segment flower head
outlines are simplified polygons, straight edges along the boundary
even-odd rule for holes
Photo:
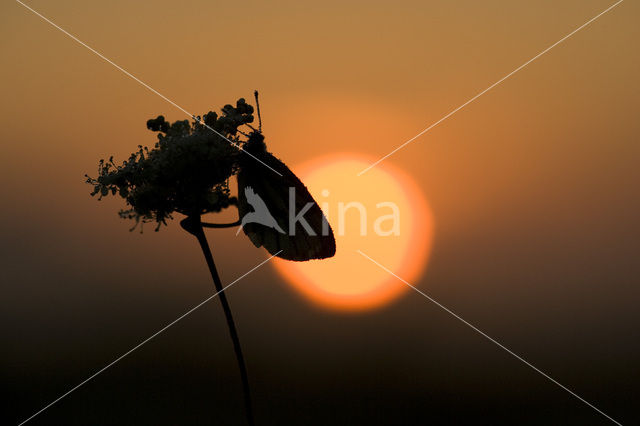
[[[253,107],[240,98],[235,105],[225,105],[220,116],[214,112],[210,112],[201,117],[194,117],[192,121],[185,120],[168,123],[162,115],[147,121],[147,127],[158,134],[158,140],[152,149],[142,146],[120,165],[114,164],[113,157],[99,162],[98,175],[95,179],[86,175],[88,183],[94,186],[91,196],[97,195],[101,198],[110,194],[124,198],[129,208],[120,211],[120,217],[133,219],[137,222],[157,222],[157,230],[175,212],[189,216],[219,211],[237,203],[236,198],[230,195],[229,178],[237,172],[240,152],[239,148],[244,142],[239,135],[243,134],[238,128],[253,122]]]

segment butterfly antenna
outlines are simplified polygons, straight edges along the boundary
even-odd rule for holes
[[[260,110],[258,95],[259,95],[257,90],[255,90],[254,93],[254,95],[256,103],[257,113],[258,115],[259,129],[260,134],[262,131],[262,126]]]

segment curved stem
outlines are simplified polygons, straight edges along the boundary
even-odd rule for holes
[[[181,223],[182,227],[197,238],[202,250],[216,289],[219,293],[219,298],[226,318],[229,331],[233,344],[240,372],[244,396],[244,400],[247,419],[249,425],[253,426],[254,422],[248,377],[238,335],[229,304],[223,289],[223,287],[214,262],[212,254],[203,229],[203,225],[200,221],[200,216],[184,219]]]
[[[225,228],[239,226],[241,225],[241,220],[237,220],[237,221],[230,223],[211,223],[201,222],[202,227],[209,228]]]

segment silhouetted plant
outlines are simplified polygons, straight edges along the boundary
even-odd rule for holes
[[[104,196],[117,194],[126,201],[127,207],[119,212],[121,217],[135,220],[134,228],[147,222],[156,222],[156,231],[177,213],[187,216],[180,222],[183,228],[196,237],[203,252],[223,308],[234,347],[243,385],[246,413],[249,424],[254,424],[247,372],[234,320],[204,232],[204,228],[221,228],[241,225],[241,221],[222,224],[203,223],[201,219],[202,214],[219,212],[231,206],[236,206],[243,217],[250,212],[251,200],[247,201],[246,194],[263,199],[265,208],[275,213],[270,227],[260,223],[242,223],[243,231],[257,247],[264,246],[272,255],[299,261],[332,257],[335,252],[335,241],[328,222],[302,182],[279,160],[267,151],[260,125],[259,130],[252,127],[254,108],[243,99],[238,99],[236,106],[224,105],[220,115],[210,112],[201,117],[168,123],[162,115],[147,121],[147,127],[157,133],[158,140],[152,149],[142,146],[120,165],[114,164],[113,157],[99,162],[98,176],[94,178],[87,176],[87,182],[93,186],[92,195]],[[296,208],[307,206],[305,226],[301,223],[291,222],[289,216],[290,189],[294,189]],[[229,187],[229,180],[234,174],[238,176],[238,197],[232,196]],[[242,125],[248,127],[248,133],[239,130]]]
[[[120,165],[114,164],[113,157],[100,161],[97,178],[87,177],[87,182],[95,186],[92,195],[105,196],[109,194],[119,194],[131,208],[120,211],[121,217],[135,219],[136,225],[141,222],[157,222],[156,230],[177,212],[189,216],[217,212],[238,202],[230,195],[228,178],[237,171],[238,156],[242,153],[237,147],[242,143],[239,137],[238,127],[253,122],[253,107],[240,98],[235,107],[226,104],[220,117],[213,111],[201,117],[195,117],[193,121],[183,120],[170,124],[161,116],[147,121],[147,128],[158,133],[158,140],[152,150],[142,146]]]

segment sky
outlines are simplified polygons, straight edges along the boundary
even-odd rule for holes
[[[640,422],[635,404],[640,393],[639,186],[640,33],[638,4],[627,0],[386,160],[412,178],[432,210],[434,231],[428,264],[413,284],[624,425]],[[379,159],[614,3],[602,1],[477,2],[473,1],[181,2],[96,2],[32,0],[29,5],[190,112],[202,114],[259,90],[267,147],[292,167],[328,154],[347,152]],[[184,119],[181,112],[14,1],[0,5],[0,127],[0,197],[1,336],[0,376],[9,407],[2,410],[3,423],[18,424],[214,292],[198,245],[174,222],[159,232],[134,233],[116,214],[122,203],[116,198],[95,202],[83,174],[95,174],[99,158],[125,159],[137,146],[155,143],[145,121],[160,114],[172,120]],[[520,424],[608,424],[606,418],[419,295],[411,291],[379,309],[343,313],[318,306],[293,289],[273,267],[265,265],[227,292],[244,347],[259,425]],[[32,420],[29,424],[242,424],[241,388],[221,308],[215,299]],[[224,282],[230,282],[268,257],[266,252],[235,236],[235,230],[220,230],[208,236]],[[353,268],[376,267],[363,260]]]

